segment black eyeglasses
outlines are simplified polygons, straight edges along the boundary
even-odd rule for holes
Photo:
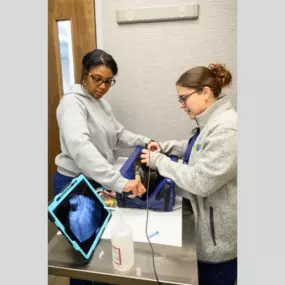
[[[187,104],[186,103],[186,99],[187,101],[188,97],[194,94],[203,90],[203,88],[200,88],[195,91],[189,94],[182,95],[178,97],[178,102],[183,105]]]
[[[105,83],[106,86],[109,87],[113,86],[116,82],[117,81],[113,78],[110,78],[106,80],[104,80],[100,77],[99,76],[95,76],[88,72],[88,73],[93,80],[93,83],[97,86],[99,87],[101,84]]]

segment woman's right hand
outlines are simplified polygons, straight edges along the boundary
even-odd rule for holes
[[[127,196],[130,198],[135,198],[137,196],[141,197],[146,191],[146,190],[143,184],[140,182],[136,180],[129,180],[126,185],[122,191],[125,192],[131,192],[131,194]]]
[[[159,144],[160,143],[154,142],[156,141],[152,141],[147,145],[147,149],[153,152],[161,152],[161,148]]]

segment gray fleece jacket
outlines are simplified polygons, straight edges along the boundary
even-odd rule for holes
[[[171,161],[166,155],[176,155],[182,159],[188,144],[188,140],[182,141],[170,141],[161,143],[162,153],[151,153],[150,164],[151,168],[156,169],[163,176],[173,179],[178,186],[188,192],[195,216],[196,226],[196,241],[197,255],[199,260],[209,262],[223,262],[237,257],[237,115],[228,98],[225,96],[220,98],[217,102],[196,118],[197,123],[201,131],[192,149],[188,165]]]
[[[110,190],[121,192],[125,186],[128,180],[121,176],[120,172],[114,168],[115,157],[118,146],[122,145],[130,147],[143,146],[150,141],[150,138],[135,134],[127,130],[117,121],[112,112],[110,104],[104,99],[96,99],[83,90],[80,84],[75,84],[69,93],[62,98],[57,109],[57,117],[60,133],[60,139],[61,153],[57,156],[55,160],[59,174],[60,173],[67,176],[74,177],[81,173],[85,174],[89,178],[94,180]]]

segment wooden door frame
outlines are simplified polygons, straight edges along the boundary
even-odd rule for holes
[[[56,109],[63,94],[62,75],[61,70],[60,49],[59,45],[57,21],[70,20],[71,26],[72,43],[75,83],[80,82],[81,72],[81,62],[84,55],[91,50],[96,48],[95,1],[93,0],[49,0],[48,3],[48,200],[51,200],[53,196],[52,191],[52,180],[53,174],[56,169],[55,162],[55,158],[58,153],[60,153],[59,140],[59,131],[56,118]]]

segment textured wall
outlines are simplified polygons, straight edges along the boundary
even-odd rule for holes
[[[212,62],[224,62],[232,72],[234,78],[233,85],[225,91],[231,98],[236,108],[236,68],[237,64],[236,53],[236,0],[200,0],[195,3],[200,3],[200,16],[198,20],[192,21],[135,24],[119,26],[116,22],[116,9],[121,9],[180,4],[188,4],[194,2],[183,0],[166,0],[162,1],[154,0],[135,0],[109,0],[100,2],[103,15],[96,27],[102,31],[101,38],[103,48],[114,56],[119,66],[119,72],[116,84],[105,98],[110,102],[117,117],[126,128],[149,136],[157,140],[180,139],[187,139],[194,125],[178,107],[175,86],[175,81],[186,70],[197,65],[207,65]]]

